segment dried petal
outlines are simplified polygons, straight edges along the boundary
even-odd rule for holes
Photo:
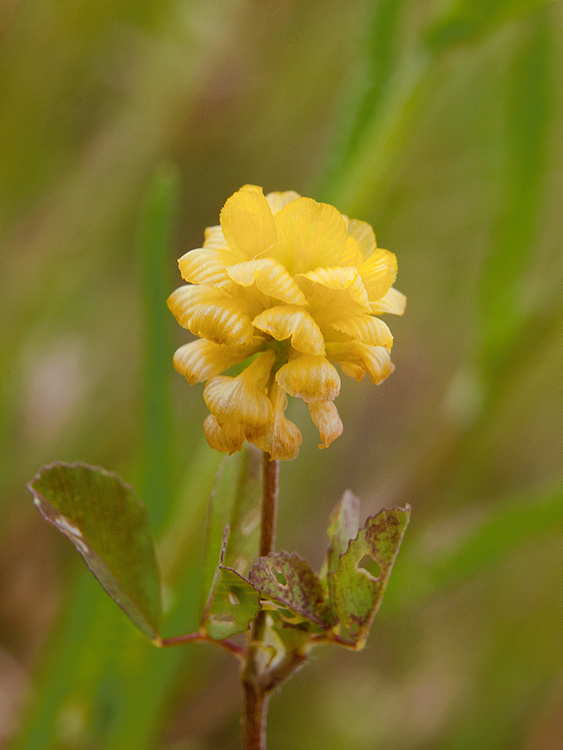
[[[236,423],[226,423],[221,426],[214,415],[210,414],[204,421],[204,433],[207,441],[210,447],[221,452],[227,452],[229,455],[242,449],[244,442],[244,432],[242,426]]]
[[[220,425],[231,422],[241,424],[248,436],[252,437],[264,432],[273,415],[270,401],[265,392],[271,368],[275,360],[275,353],[270,350],[258,356],[238,377],[218,376],[209,380],[204,390],[204,399],[209,409],[215,416]]]
[[[343,426],[336,407],[332,401],[326,402],[318,402],[308,404],[309,411],[312,419],[319,431],[322,442],[318,448],[327,448],[337,438],[343,433]]]
[[[319,401],[331,401],[336,398],[340,390],[340,378],[334,366],[323,356],[304,354],[292,360],[280,368],[276,375],[276,382],[291,395],[301,398],[304,402],[309,403]]]
[[[360,342],[352,342],[341,344],[326,344],[327,356],[333,361],[353,365],[353,372],[357,373],[359,368],[366,370],[373,384],[378,385],[386,379],[394,370],[388,350],[381,346],[369,346]],[[352,376],[358,378],[357,374]]]
[[[302,436],[297,426],[286,418],[284,412],[287,406],[287,395],[275,382],[271,385],[269,396],[273,411],[273,418],[268,425],[267,429],[263,434],[253,441],[256,446],[270,455],[271,459],[290,460],[297,456],[302,440]]]

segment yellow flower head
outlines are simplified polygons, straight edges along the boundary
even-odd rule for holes
[[[212,448],[230,453],[241,449],[245,439],[269,453],[271,458],[286,460],[296,457],[302,438],[299,428],[285,417],[287,394],[303,399],[321,436],[323,449],[342,433],[342,424],[333,401],[340,391],[340,377],[333,363],[338,363],[344,373],[360,381],[367,372],[373,384],[380,384],[393,370],[389,352],[394,340],[388,327],[377,315],[384,313],[403,314],[406,297],[392,287],[398,269],[395,254],[377,247],[374,232],[368,223],[346,218],[335,208],[291,192],[263,194],[261,187],[246,185],[228,199],[220,214],[220,225],[206,229],[203,247],[186,253],[178,262],[182,276],[188,283],[172,293],[167,303],[179,323],[200,338],[177,349],[173,366],[192,383],[207,381],[203,396],[211,413],[204,423],[205,436]],[[237,377],[220,375],[232,365],[249,362]]]

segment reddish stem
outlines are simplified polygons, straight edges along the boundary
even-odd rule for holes
[[[222,640],[216,640],[204,633],[196,632],[164,638],[154,641],[155,645],[161,648],[165,648],[183,645],[189,643],[210,643],[222,647],[239,658],[244,659],[246,653],[245,649],[226,639]]]
[[[244,694],[243,750],[265,750],[266,746],[266,720],[268,696],[259,685],[255,685],[249,682],[243,682]]]

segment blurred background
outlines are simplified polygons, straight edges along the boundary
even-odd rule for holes
[[[0,746],[22,750],[222,750],[239,747],[240,690],[235,660],[202,645],[159,652],[149,645],[90,576],[72,546],[40,518],[24,485],[45,462],[82,460],[121,472],[146,502],[160,547],[167,612],[164,636],[187,632],[197,623],[202,539],[208,494],[221,457],[204,446],[202,386],[189,387],[170,365],[173,350],[188,339],[165,308],[165,298],[180,282],[175,259],[200,243],[227,197],[245,183],[300,192],[373,224],[379,243],[399,256],[398,288],[409,297],[404,318],[391,318],[396,373],[378,388],[346,379],[337,403],[346,431],[327,452],[317,450],[318,437],[301,402],[290,404],[290,416],[305,434],[299,459],[282,465],[278,549],[296,550],[318,568],[325,552],[327,517],[345,487],[362,497],[364,515],[393,504],[412,503],[411,525],[365,651],[357,654],[326,647],[270,701],[269,746],[272,750],[562,750],[563,738],[563,258],[561,247],[563,187],[563,6],[540,0],[191,0],[5,0],[0,6],[0,670]]]

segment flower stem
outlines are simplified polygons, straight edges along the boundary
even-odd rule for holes
[[[265,750],[266,746],[266,717],[267,711],[268,695],[257,686],[253,686],[246,682],[244,683],[244,710],[243,733],[243,750]]]
[[[277,514],[279,464],[279,460],[271,460],[269,454],[265,452],[263,454],[263,491],[261,521],[261,531],[259,549],[259,556],[266,556],[274,550],[275,536],[275,529]]]
[[[266,750],[266,736],[265,731],[268,696],[271,688],[267,667],[264,661],[264,643],[267,625],[267,612],[260,610],[252,625],[245,667],[242,672],[242,681],[244,693],[243,750]],[[278,460],[270,460],[269,453],[263,452],[263,485],[261,519],[261,530],[259,548],[259,556],[267,556],[274,548],[277,511],[279,467]]]

